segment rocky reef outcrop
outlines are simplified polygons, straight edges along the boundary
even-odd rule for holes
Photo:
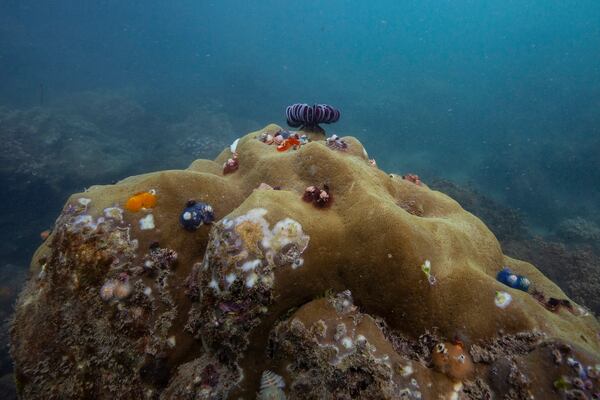
[[[374,167],[358,139],[343,137],[344,146],[330,146],[322,134],[300,132],[294,142],[268,144],[282,128],[270,125],[242,138],[212,161],[198,159],[185,170],[171,170],[130,177],[113,185],[92,187],[69,198],[50,236],[33,257],[29,279],[19,298],[10,333],[18,393],[25,399],[113,398],[188,399],[441,398],[590,398],[600,390],[600,323],[532,265],[505,256],[493,232],[450,197]],[[530,293],[500,283],[495,276],[505,267],[531,281]],[[132,196],[148,198],[141,209],[127,206]],[[233,159],[236,168],[222,171]]]

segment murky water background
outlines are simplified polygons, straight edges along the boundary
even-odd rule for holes
[[[168,168],[182,168],[197,158],[212,158],[235,138],[272,122],[285,124],[284,106],[296,102],[325,102],[342,109],[341,122],[328,128],[328,132],[359,137],[381,168],[391,172],[419,174],[425,182],[449,193],[490,225],[508,253],[531,260],[573,296],[598,311],[599,307],[594,282],[600,281],[600,158],[600,3],[593,1],[448,1],[306,2],[181,1],[171,4],[151,1],[43,2],[0,0],[0,183],[4,189],[0,222],[0,316],[8,319],[14,298],[43,230],[50,228],[67,196],[92,184],[111,183],[128,175]],[[11,362],[5,353],[0,360],[1,385],[10,393]]]

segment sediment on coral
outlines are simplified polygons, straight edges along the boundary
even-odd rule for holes
[[[592,377],[592,389],[578,389],[577,368],[592,371],[600,361],[600,324],[531,264],[506,257],[491,230],[451,198],[421,183],[376,169],[359,141],[349,136],[336,138],[334,147],[321,132],[287,133],[305,139],[282,152],[264,139],[281,136],[282,128],[271,125],[243,137],[213,160],[196,160],[185,170],[171,170],[130,177],[113,185],[96,186],[70,197],[55,224],[55,229],[33,257],[29,279],[19,298],[11,328],[11,347],[19,393],[25,399],[74,398],[222,399],[227,398],[475,398],[484,393],[500,398],[562,398],[577,389],[589,395],[598,382]],[[531,280],[532,290],[519,290],[496,280],[503,268]],[[533,288],[548,297],[568,301],[574,309],[549,310],[535,298]],[[326,207],[315,207],[314,189],[306,202],[305,189],[327,183],[327,188],[317,190],[336,196]],[[236,171],[223,171],[223,165],[236,154]]]

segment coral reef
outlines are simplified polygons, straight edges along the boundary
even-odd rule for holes
[[[253,125],[227,113],[216,102],[202,101],[203,106],[191,110],[187,107],[181,108],[176,116],[162,110],[150,112],[144,108],[150,103],[135,98],[131,92],[101,91],[70,93],[61,99],[52,97],[45,102],[45,106],[20,109],[0,106],[0,139],[4,142],[0,152],[0,177],[6,190],[4,199],[8,207],[0,217],[0,255],[4,264],[27,265],[31,255],[40,242],[40,232],[45,241],[61,208],[69,194],[95,183],[109,183],[126,176],[153,168],[162,169],[183,167],[199,156],[214,158],[234,137],[234,124]],[[0,335],[0,347],[4,350],[2,371],[11,371],[12,364],[7,355],[8,335]],[[13,291],[2,312],[6,319],[12,311],[17,292]],[[142,211],[138,219],[145,217],[144,226],[149,227],[157,223]],[[0,385],[8,384],[12,380],[4,379]],[[1,398],[10,398],[2,392]],[[121,203],[119,208],[125,209],[125,204]],[[220,136],[213,135],[218,129]],[[185,141],[194,148],[186,147]]]
[[[454,183],[443,180],[435,180],[431,186],[448,194],[460,203],[465,209],[481,218],[498,238],[506,255],[533,263],[547,276],[562,287],[569,296],[579,303],[589,308],[596,314],[600,314],[600,299],[597,295],[600,290],[600,241],[592,242],[577,239],[583,237],[589,238],[594,231],[592,222],[582,223],[580,219],[568,219],[566,225],[570,227],[569,231],[579,233],[575,235],[561,235],[559,230],[554,237],[544,238],[531,233],[517,212],[500,204],[474,190],[471,186],[462,187]],[[415,206],[413,202],[401,204],[410,212],[415,210]],[[567,243],[558,241],[570,239]],[[545,299],[546,294],[541,293]]]
[[[109,136],[96,125],[78,116],[56,113],[46,109],[34,108],[27,110],[11,110],[0,107],[0,138],[3,144],[0,151],[0,177],[6,182],[14,182],[18,186],[45,184],[57,190],[61,186],[66,186],[70,181],[104,180],[122,170],[132,162],[132,156],[124,151],[126,147],[126,140]]]
[[[235,138],[235,131],[230,119],[229,115],[224,112],[219,105],[213,104],[202,106],[197,109],[183,121],[172,124],[167,129],[167,137],[175,139],[174,145],[167,144],[167,150],[173,158],[179,157],[183,154],[190,155],[195,158],[204,157],[213,157],[219,153],[223,148]],[[217,136],[215,132],[219,133]]]
[[[310,131],[295,151],[280,152],[263,139],[276,137],[283,129],[273,124],[242,137],[235,147],[225,149],[214,161],[196,160],[185,170],[171,170],[130,177],[113,185],[92,187],[69,198],[50,236],[33,257],[30,277],[18,301],[11,329],[17,388],[22,398],[146,398],[150,399],[289,398],[469,398],[560,398],[581,392],[589,397],[600,384],[593,376],[579,388],[577,366],[586,371],[600,363],[600,323],[588,313],[546,309],[532,294],[499,283],[495,276],[504,266],[532,281],[535,289],[552,298],[568,300],[566,294],[532,265],[506,256],[492,232],[479,220],[446,195],[374,168],[360,142],[349,136],[334,141],[346,144],[342,151],[326,142],[324,134]],[[210,206],[215,222],[187,230],[180,220],[183,206],[190,199]],[[302,200],[306,189],[321,181],[335,190],[335,201],[321,210]],[[155,189],[157,198],[153,208],[134,212],[123,209],[129,197]],[[223,165],[236,152],[239,166],[235,173],[224,174]],[[498,293],[505,293],[501,306],[497,306]]]
[[[594,222],[581,217],[577,217],[575,218],[569,218],[561,222],[557,228],[556,233],[559,238],[567,242],[575,242],[595,244],[600,247],[600,227]]]
[[[3,344],[0,348],[0,398],[8,400],[15,398],[14,381],[14,377],[12,371],[13,363],[8,353],[9,333],[9,326],[8,322],[13,311],[13,305],[19,291],[26,277],[26,267],[9,264],[5,264],[0,267],[0,282],[2,282],[0,289],[0,329],[0,344]]]
[[[64,110],[70,114],[78,116],[100,127],[111,127],[110,133],[115,136],[119,136],[121,133],[137,129],[144,125],[150,117],[149,113],[145,109],[134,97],[134,93],[126,91],[102,90],[94,90],[74,93],[58,101],[57,107]]]
[[[596,314],[600,314],[600,298],[598,294],[600,290],[600,256],[596,249],[586,246],[569,247],[562,243],[549,241],[539,237],[534,237],[526,240],[512,241],[504,241],[503,247],[507,253],[521,258],[540,266],[540,269],[552,279],[559,283],[575,301],[589,308]]]

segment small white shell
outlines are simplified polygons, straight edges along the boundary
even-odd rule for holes
[[[235,153],[237,149],[238,144],[240,139],[238,137],[230,146],[230,151],[233,153]]]
[[[261,380],[261,384],[260,389],[262,394],[264,389],[271,388],[280,388],[280,389],[285,387],[285,382],[281,376],[269,370],[265,370],[262,375]]]

